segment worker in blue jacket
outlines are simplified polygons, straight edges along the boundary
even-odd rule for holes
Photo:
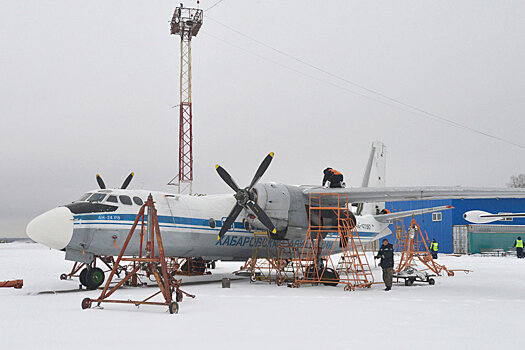
[[[382,245],[379,250],[377,255],[374,257],[377,259],[381,259],[379,266],[380,265],[383,271],[383,280],[386,286],[385,291],[390,291],[392,286],[393,275],[394,259],[394,252],[393,245],[389,243],[386,238],[382,240]]]

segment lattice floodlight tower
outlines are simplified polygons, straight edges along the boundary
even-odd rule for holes
[[[178,192],[181,193],[187,192],[192,194],[193,170],[193,152],[192,143],[193,139],[192,128],[192,90],[191,79],[192,75],[191,64],[191,39],[198,34],[200,28],[203,22],[203,11],[199,9],[185,8],[182,6],[176,8],[171,21],[171,34],[180,36],[181,61],[180,74],[180,100],[179,109],[180,113],[179,132],[179,172],[177,176],[169,182],[169,184],[178,186]]]

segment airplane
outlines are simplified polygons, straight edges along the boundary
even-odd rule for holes
[[[525,213],[502,213],[494,214],[487,212],[479,210],[471,210],[463,214],[463,218],[468,221],[476,224],[480,224],[489,223],[497,221],[504,220],[508,218],[521,218],[525,217]]]
[[[281,240],[287,240],[298,247],[303,245],[310,222],[320,222],[324,225],[333,225],[334,218],[327,216],[309,218],[308,211],[310,195],[320,193],[342,194],[348,196],[357,207],[355,225],[363,244],[379,239],[390,234],[389,224],[398,219],[452,208],[451,205],[392,213],[384,211],[384,201],[397,201],[458,198],[525,198],[525,190],[451,187],[367,187],[372,158],[381,159],[383,149],[376,144],[372,149],[363,182],[364,187],[334,188],[306,185],[291,185],[273,182],[259,183],[274,157],[270,152],[261,163],[249,185],[242,189],[222,166],[216,165],[217,173],[235,193],[231,194],[196,196],[153,191],[127,189],[134,174],[130,174],[119,189],[108,189],[100,176],[96,176],[100,189],[88,191],[77,200],[50,210],[31,220],[27,226],[26,233],[32,240],[54,249],[65,251],[65,259],[87,264],[84,274],[84,285],[94,289],[101,285],[104,279],[102,270],[92,266],[96,256],[117,256],[140,209],[150,193],[155,201],[166,256],[175,257],[201,258],[205,260],[244,261],[252,257],[254,247],[274,247]],[[327,246],[333,246],[333,253],[342,252],[338,234],[334,233],[324,237]],[[130,257],[138,254],[140,239],[137,235],[131,240],[125,253]],[[260,249],[261,257],[276,258],[274,249]],[[255,237],[254,229],[268,232],[267,238]],[[379,173],[378,179],[384,186],[384,174]],[[264,256],[268,250],[270,256]]]

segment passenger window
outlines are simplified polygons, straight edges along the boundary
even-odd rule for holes
[[[119,198],[122,204],[128,205],[132,205],[132,202],[130,197],[124,195],[120,195]]]
[[[107,199],[106,201],[108,202],[117,203],[118,203],[117,197],[113,195],[110,195]]]
[[[133,201],[136,202],[134,203],[140,206],[143,205],[143,200],[141,198],[137,197],[133,197]]]
[[[89,202],[101,202],[106,196],[106,194],[98,193],[96,193],[92,195],[86,200]]]

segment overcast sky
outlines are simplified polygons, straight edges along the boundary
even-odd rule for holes
[[[224,0],[207,12],[200,34],[193,40],[194,190],[200,193],[227,193],[231,191],[215,173],[214,164],[221,163],[241,185],[247,185],[259,163],[270,150],[277,154],[263,181],[303,184],[320,184],[324,167],[331,166],[343,172],[349,185],[359,186],[372,140],[382,140],[387,146],[387,184],[393,186],[435,185],[505,186],[511,175],[525,172],[525,149],[442,123],[352,85],[347,80],[439,116],[516,143],[525,144],[525,1],[326,1]],[[130,171],[137,173],[130,188],[176,191],[166,184],[178,171],[178,112],[179,86],[179,37],[169,35],[169,22],[178,1],[0,1],[0,194],[4,203],[0,210],[0,236],[22,236],[29,219],[58,205],[70,202],[88,190],[97,188],[95,174],[100,173],[109,187],[118,187]],[[207,9],[217,0],[201,0],[200,8]],[[283,55],[248,38],[254,39],[289,55]],[[300,60],[326,71],[329,75],[299,62]],[[196,2],[183,2],[187,6],[196,6]]]

